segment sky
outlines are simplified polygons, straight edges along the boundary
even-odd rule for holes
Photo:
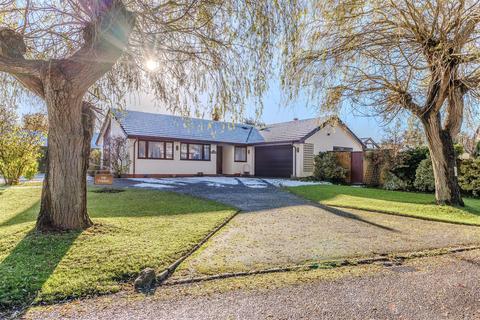
[[[303,119],[321,116],[318,108],[311,104],[307,105],[300,96],[297,102],[286,105],[282,101],[282,91],[274,81],[270,86],[270,88],[263,98],[264,107],[262,115],[260,120],[267,124],[289,121],[293,120],[294,118]],[[382,124],[380,120],[372,117],[368,117],[353,113],[351,109],[345,108],[339,115],[343,122],[360,138],[366,137],[370,137],[379,142],[384,136]],[[126,108],[132,110],[159,113],[169,113],[168,108],[160,106],[155,100],[152,95],[142,94],[140,95],[136,94],[128,98]],[[20,114],[36,112],[41,111],[44,107],[40,105],[25,104],[20,106],[19,111]],[[247,107],[246,116],[254,119],[255,111],[255,106]]]

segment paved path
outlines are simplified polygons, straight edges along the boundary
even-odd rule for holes
[[[334,281],[322,280],[315,280],[309,283],[285,286],[275,289],[256,291],[232,291],[205,296],[187,297],[182,296],[171,298],[159,297],[165,293],[160,290],[152,297],[132,299],[127,298],[86,300],[82,302],[58,306],[46,311],[29,314],[28,319],[117,319],[264,319],[426,319],[450,319],[454,320],[467,319],[480,319],[480,252],[476,251],[440,257],[424,258],[407,262],[407,268],[383,268],[375,273],[360,277],[344,276]]]

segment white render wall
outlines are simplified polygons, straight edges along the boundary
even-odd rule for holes
[[[314,145],[314,155],[317,155],[319,152],[332,151],[334,146],[351,148],[355,151],[363,151],[363,147],[347,130],[340,126],[334,126],[328,125],[323,128],[304,141]],[[296,159],[294,159],[294,166],[296,166],[296,177],[304,177],[311,176],[314,172],[303,172],[303,148],[304,144],[294,144],[299,149],[296,153]]]
[[[319,152],[332,151],[334,146],[353,148],[353,151],[363,151],[363,147],[347,130],[340,126],[336,126],[326,125],[326,126],[310,137],[304,142],[314,144],[314,154],[318,154]]]
[[[195,175],[200,172],[206,175],[212,175],[216,174],[216,151],[217,147],[216,144],[211,144],[211,157],[210,161],[186,160],[180,160],[180,142],[176,141],[174,143],[174,160],[160,159],[138,159],[138,141],[135,145],[135,150],[134,154],[135,158],[135,175],[141,175],[143,174],[148,175],[152,174],[167,175],[172,175],[176,174],[181,175]],[[130,158],[133,159],[133,149],[134,139],[129,139],[131,146]],[[130,167],[130,174],[133,174],[133,160]]]
[[[223,174],[230,175],[242,175],[246,172],[249,172],[250,175],[254,175],[254,147],[247,147],[247,162],[234,162],[234,145],[222,145],[223,149],[223,164],[222,168]]]

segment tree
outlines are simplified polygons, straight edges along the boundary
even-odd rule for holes
[[[461,127],[464,115],[468,115],[467,108],[472,108],[477,97],[480,78],[480,58],[479,35],[480,5],[477,0],[388,0],[384,1],[329,0],[313,3],[305,12],[303,18],[296,21],[297,36],[292,36],[293,42],[284,50],[289,56],[284,59],[290,61],[283,70],[283,85],[295,94],[300,89],[307,90],[321,99],[327,107],[342,106],[345,101],[388,119],[408,113],[417,117],[422,124],[430,151],[435,177],[436,200],[438,204],[463,205],[456,175],[453,142]]]
[[[0,135],[0,175],[2,175],[7,185],[11,185],[18,184],[20,177],[23,176],[30,180],[36,174],[38,166],[38,159],[40,155],[40,136],[36,133],[23,129],[16,125],[8,131]]]
[[[116,177],[120,177],[129,171],[129,167],[131,162],[129,154],[128,141],[126,138],[118,136],[111,139],[108,148],[110,163],[111,168]]]
[[[0,4],[0,72],[8,73],[7,81],[14,79],[26,89],[21,94],[34,94],[46,102],[48,117],[48,166],[42,193],[41,206],[36,228],[40,231],[82,229],[89,227],[92,223],[88,216],[86,202],[86,178],[94,118],[93,112],[107,105],[121,105],[125,98],[125,94],[134,90],[153,92],[158,100],[174,111],[185,113],[209,106],[221,105],[223,110],[233,113],[243,109],[245,98],[252,95],[260,96],[265,89],[275,31],[280,28],[278,21],[289,7],[278,2],[233,0],[221,1],[188,0],[184,1],[109,0],[17,1],[7,0]]]

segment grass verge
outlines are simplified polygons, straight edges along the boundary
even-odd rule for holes
[[[286,188],[291,192],[307,199],[330,206],[381,212],[438,221],[471,225],[480,225],[480,199],[464,198],[465,207],[439,206],[435,204],[435,199],[433,194],[394,191],[371,188],[364,188],[347,186],[331,185],[315,185]]]
[[[33,229],[39,204],[41,188],[17,188],[0,189],[0,309],[7,309],[32,303],[46,303],[83,296],[115,292],[119,290],[121,283],[130,279],[145,267],[154,267],[158,272],[162,270],[190,249],[215,227],[235,212],[232,208],[214,202],[168,192],[129,189],[119,193],[97,193],[88,190],[88,207],[95,226],[83,232],[68,232],[61,234],[35,234]]]

